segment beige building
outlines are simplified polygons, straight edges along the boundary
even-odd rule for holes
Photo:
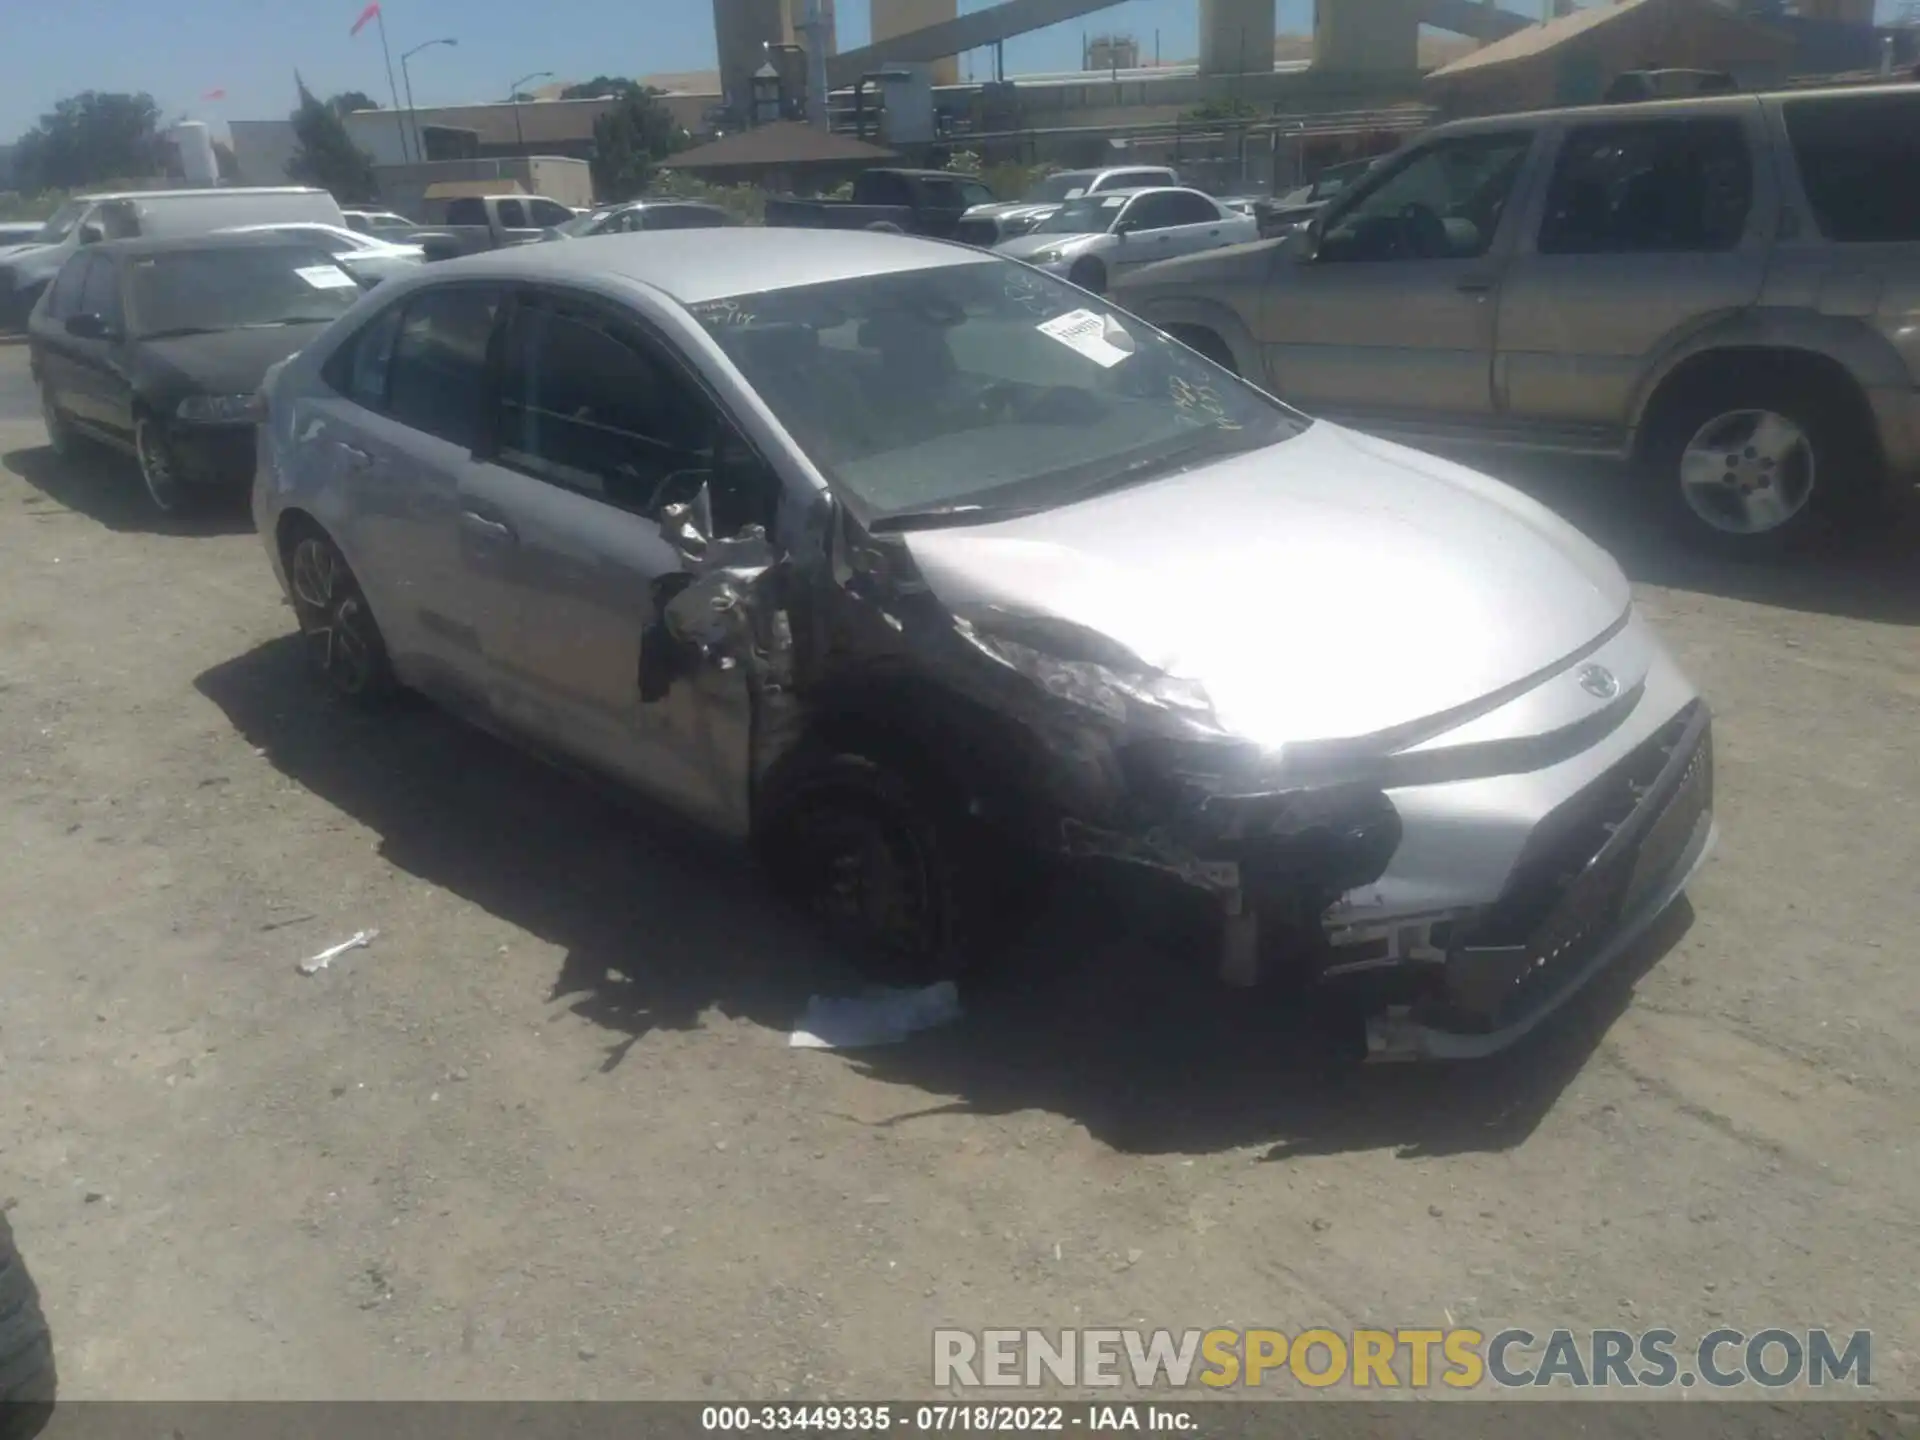
[[[883,41],[933,25],[954,20],[958,14],[957,0],[871,0],[871,42],[877,46]],[[957,84],[959,80],[958,57],[950,56],[932,63],[932,83],[937,86]]]

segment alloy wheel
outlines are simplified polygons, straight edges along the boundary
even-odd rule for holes
[[[378,683],[381,661],[373,620],[359,589],[335,547],[322,537],[308,536],[297,541],[289,563],[289,582],[309,656],[317,674],[342,695],[355,698],[371,692]]]
[[[1797,421],[1769,409],[1746,409],[1719,413],[1700,426],[1686,445],[1680,459],[1679,482],[1686,505],[1699,520],[1725,535],[1758,536],[1780,529],[1806,508],[1814,493],[1817,474],[1816,455],[1807,430]]]
[[[142,481],[154,506],[163,513],[173,513],[181,508],[183,498],[177,465],[163,428],[158,421],[143,416],[135,424],[135,448]]]

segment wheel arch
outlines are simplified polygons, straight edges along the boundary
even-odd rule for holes
[[[1170,297],[1145,303],[1137,313],[1140,318],[1176,339],[1181,339],[1181,330],[1205,332],[1217,337],[1233,361],[1233,368],[1240,377],[1256,385],[1265,386],[1265,371],[1260,348],[1246,324],[1236,312],[1220,302],[1196,297]]]

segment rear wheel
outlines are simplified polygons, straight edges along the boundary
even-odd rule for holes
[[[1853,518],[1872,492],[1877,463],[1868,417],[1831,383],[1815,377],[1764,372],[1744,375],[1729,370],[1690,386],[1663,408],[1651,431],[1648,455],[1657,500],[1671,526],[1688,542],[1732,556],[1760,556],[1787,550],[1837,522]]]
[[[372,707],[389,699],[396,687],[384,640],[356,578],[333,542],[314,525],[298,528],[286,546],[285,561],[293,604],[305,644],[310,672],[332,693],[351,704]]]
[[[0,1440],[27,1440],[39,1434],[52,1410],[57,1390],[57,1375],[50,1335],[40,1304],[38,1292],[17,1251],[12,1230],[4,1216],[0,1214]]]
[[[1088,257],[1074,263],[1067,277],[1069,282],[1094,294],[1104,294],[1107,282],[1107,270],[1099,259]]]

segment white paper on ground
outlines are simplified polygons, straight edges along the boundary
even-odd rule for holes
[[[812,996],[790,1037],[790,1047],[840,1049],[896,1044],[905,1040],[911,1033],[952,1022],[961,1016],[957,987],[951,980],[916,989],[873,989],[861,995],[841,997]]]
[[[1122,348],[1107,338],[1108,326],[1106,318],[1095,311],[1079,309],[1046,321],[1036,327],[1040,332],[1073,349],[1105,368],[1109,368],[1132,355],[1132,347]],[[1124,339],[1132,340],[1122,331],[1117,331]]]
[[[295,273],[310,286],[317,289],[357,288],[357,282],[343,270],[333,264],[296,268]]]

